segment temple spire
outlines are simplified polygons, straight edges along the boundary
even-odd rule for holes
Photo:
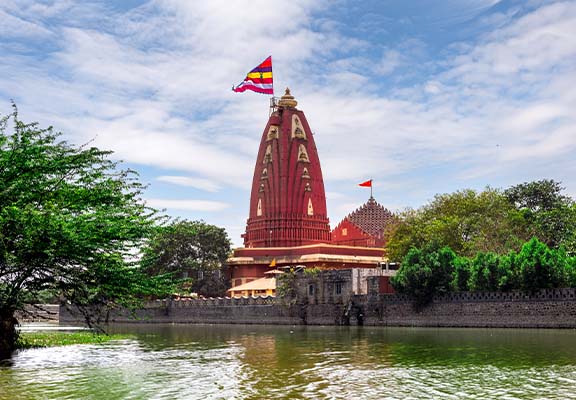
[[[258,156],[255,166],[251,193],[250,212],[244,236],[245,247],[272,247],[297,246],[318,243],[327,243],[331,241],[329,223],[327,216],[325,192],[320,162],[311,129],[303,112],[295,108],[298,103],[290,93],[290,89],[286,87],[286,92],[279,100],[277,110],[272,113],[262,135]]]

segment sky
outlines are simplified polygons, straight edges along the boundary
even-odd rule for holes
[[[259,142],[269,115],[269,96],[249,92],[233,93],[231,87],[241,82],[248,71],[272,55],[276,96],[289,86],[314,133],[324,177],[331,227],[369,199],[369,190],[357,184],[373,178],[375,199],[392,211],[421,207],[438,194],[469,188],[481,190],[487,186],[504,188],[523,182],[544,179],[560,180],[568,195],[576,198],[576,1],[494,0],[293,0],[289,1],[87,0],[0,0],[0,114],[7,115],[14,100],[22,120],[56,128],[68,142],[80,145],[92,141],[97,147],[114,151],[113,157],[139,172],[141,181],[149,185],[143,196],[149,204],[174,217],[203,221],[225,227],[235,246],[240,246],[248,212],[250,189]]]

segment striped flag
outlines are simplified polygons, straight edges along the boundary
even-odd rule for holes
[[[249,72],[243,82],[231,89],[235,92],[242,92],[249,90],[260,93],[274,95],[273,85],[272,62],[271,56],[270,56],[256,67]]]

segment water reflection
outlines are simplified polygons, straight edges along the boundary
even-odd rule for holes
[[[113,332],[132,333],[135,339],[96,345],[87,345],[23,351],[16,355],[11,366],[0,368],[0,399],[80,398],[157,399],[187,398],[194,399],[280,399],[419,398],[576,398],[576,332],[571,330],[512,330],[332,327],[143,325],[114,326]]]

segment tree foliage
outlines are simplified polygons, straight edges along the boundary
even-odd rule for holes
[[[387,249],[389,258],[397,261],[402,259],[412,247],[421,247],[428,243],[433,243],[439,247],[448,246],[459,255],[471,256],[480,251],[491,251],[502,254],[512,248],[518,249],[522,242],[522,231],[516,222],[517,217],[516,211],[499,190],[488,188],[481,192],[477,192],[473,190],[464,190],[449,194],[436,195],[433,201],[417,210],[408,210],[400,215],[400,223],[395,227],[388,240]]]
[[[400,261],[413,246],[419,248],[431,242],[439,247],[448,246],[461,256],[473,257],[479,252],[491,252],[500,255],[519,250],[523,244],[534,236],[552,248],[564,247],[569,254],[576,254],[576,205],[572,199],[562,194],[562,186],[553,180],[544,180],[514,186],[505,190],[487,188],[483,191],[465,190],[438,195],[429,203],[416,210],[408,210],[400,214],[400,222],[390,231],[386,249],[390,260]]]
[[[450,248],[446,247],[437,250],[432,246],[427,246],[422,249],[412,248],[405,257],[400,268],[392,281],[394,288],[400,293],[405,293],[413,297],[417,305],[423,305],[430,301],[433,295],[453,291],[498,291],[521,290],[525,292],[534,292],[540,289],[567,287],[576,287],[576,257],[569,257],[563,248],[556,249],[550,248],[535,237],[522,246],[520,251],[502,255],[490,252],[481,252],[472,257],[456,256]]]
[[[532,292],[544,288],[555,288],[568,285],[568,269],[570,265],[563,249],[554,250],[534,237],[522,247],[515,260],[517,266],[521,277],[521,289]]]
[[[230,253],[231,243],[225,230],[201,221],[175,221],[170,224],[159,228],[154,236],[143,249],[142,265],[150,275],[171,274],[179,286],[179,292],[194,292],[206,296],[220,296],[224,295],[228,285],[226,279],[225,262]]]
[[[522,223],[526,230],[526,236],[538,238],[552,248],[564,247],[570,254],[576,254],[576,204],[573,199],[562,194],[563,188],[560,183],[553,180],[542,180],[516,185],[504,191],[507,200],[518,210]]]
[[[94,305],[109,307],[119,304],[130,306],[144,296],[165,293],[168,289],[162,279],[148,279],[130,259],[152,231],[156,219],[154,211],[146,207],[140,198],[142,187],[133,171],[117,169],[117,164],[109,159],[110,152],[87,146],[75,147],[61,140],[52,128],[42,129],[36,123],[28,124],[21,121],[14,106],[14,112],[0,120],[0,321],[0,336],[10,338],[0,344],[0,356],[7,356],[14,343],[14,312],[23,308],[24,301],[45,290],[54,290],[85,310]],[[87,322],[93,322],[94,315],[85,312]]]
[[[434,294],[447,292],[451,290],[453,278],[455,254],[449,247],[435,248],[432,244],[422,249],[412,248],[405,257],[402,263],[402,267],[391,280],[393,287],[400,293],[404,293],[409,295],[415,299],[417,305],[422,305],[429,302]]]

